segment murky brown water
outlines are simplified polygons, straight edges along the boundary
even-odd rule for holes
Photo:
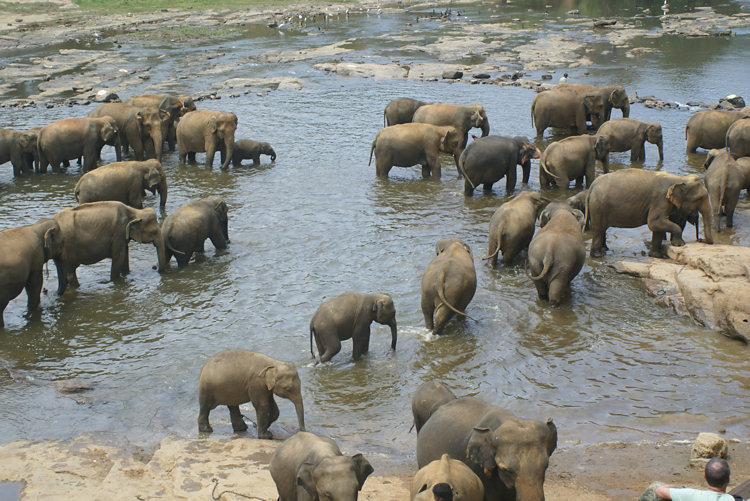
[[[275,164],[219,171],[196,166],[179,167],[174,152],[163,155],[170,186],[168,212],[193,199],[209,195],[224,196],[230,207],[230,248],[224,252],[209,250],[199,263],[157,274],[153,247],[130,243],[131,275],[117,283],[107,282],[110,261],[79,268],[80,289],[55,298],[56,274],[51,265],[39,314],[25,319],[25,294],[13,301],[5,311],[6,329],[0,332],[0,364],[29,379],[17,382],[0,370],[0,441],[67,437],[88,432],[106,432],[142,443],[167,435],[197,436],[197,378],[204,360],[222,349],[245,348],[294,362],[300,367],[309,429],[331,435],[347,447],[404,459],[413,456],[415,436],[409,434],[411,397],[418,384],[433,379],[444,381],[460,394],[476,394],[528,417],[556,419],[562,442],[687,438],[695,432],[726,428],[729,437],[749,438],[747,348],[655,304],[634,279],[615,274],[606,264],[621,259],[643,259],[647,228],[609,231],[610,253],[603,259],[589,260],[573,283],[570,298],[557,310],[538,300],[520,259],[514,266],[492,269],[477,259],[478,290],[467,311],[479,321],[453,321],[439,339],[425,330],[420,309],[420,280],[438,238],[458,236],[470,244],[478,257],[486,251],[488,218],[506,197],[502,180],[491,196],[465,197],[449,158],[444,156],[442,181],[421,181],[418,169],[393,168],[389,181],[377,180],[367,161],[371,140],[382,124],[382,108],[393,97],[410,96],[432,102],[483,103],[494,134],[534,136],[528,113],[534,92],[519,88],[397,80],[387,81],[326,76],[311,67],[312,61],[237,66],[236,62],[265,50],[327,44],[350,37],[358,50],[346,59],[406,57],[430,61],[429,55],[381,45],[380,34],[414,33],[406,23],[413,15],[363,15],[332,22],[318,34],[254,36],[169,48],[124,42],[121,53],[153,62],[156,82],[198,51],[218,51],[216,64],[234,67],[170,84],[175,90],[196,92],[227,76],[293,75],[305,80],[304,88],[197,103],[199,107],[234,112],[240,117],[237,138],[268,140],[279,154]],[[750,52],[750,35],[742,32],[730,39],[643,38],[634,45],[659,48],[659,52],[631,59],[598,42],[591,44],[591,76],[583,78],[584,68],[567,70],[574,81],[623,83],[628,91],[683,102],[694,99],[712,102],[732,92],[750,96],[746,65]],[[331,363],[313,368],[309,351],[308,323],[321,301],[347,290],[390,293],[396,302],[400,330],[397,351],[390,352],[388,327],[373,325],[370,355],[353,364],[349,342]],[[71,204],[79,171],[14,179],[9,164],[0,171],[0,228],[30,224]],[[666,162],[657,167],[656,147],[647,144],[645,168],[681,173],[701,172],[703,156],[684,154],[684,127],[689,111],[656,111],[634,104],[630,116],[663,124]],[[86,116],[89,106],[3,110],[2,128],[39,126],[66,116]],[[750,201],[742,198],[734,229],[719,236],[718,242],[750,245]],[[57,395],[51,382],[70,379],[94,383],[88,406]],[[219,408],[211,414],[216,436],[231,436],[228,412]],[[436,37],[456,28],[454,22],[422,21],[417,28]],[[465,6],[462,13],[473,21],[499,22],[487,7]],[[280,426],[292,429],[296,423],[292,405],[282,401]],[[542,21],[544,16],[516,7],[507,14]],[[613,168],[628,167],[628,153],[612,154]],[[549,22],[542,33],[556,32],[566,25]],[[157,61],[155,55],[166,51],[177,58]],[[530,187],[539,188],[535,161]],[[105,147],[103,160],[114,161],[114,151]],[[150,196],[146,206],[157,208],[157,200]],[[251,405],[244,412],[254,419]]]

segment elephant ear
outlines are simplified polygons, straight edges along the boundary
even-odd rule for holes
[[[577,209],[572,209],[572,214],[574,215],[578,222],[582,232],[584,231],[585,227],[585,216],[583,212]]]
[[[374,469],[369,462],[361,453],[357,453],[351,458],[354,465],[355,473],[358,483],[358,490],[362,490],[363,485],[367,477],[374,472]]]
[[[497,463],[497,467],[498,475],[501,480],[507,489],[513,489],[515,486],[517,476],[515,471],[514,471],[508,466],[503,463]]]
[[[159,116],[161,121],[168,121],[171,117],[171,113],[167,110],[165,110],[159,109]]]
[[[61,232],[59,227],[54,227],[47,230],[44,235],[44,241],[43,245],[45,253],[45,258],[49,259],[56,256],[61,253],[62,247]]]
[[[126,232],[125,237],[126,235],[126,241],[130,241],[131,237],[130,236],[130,232],[131,226],[135,224],[139,224],[142,222],[142,218],[136,218],[127,223],[126,228]]]
[[[682,205],[682,201],[685,195],[685,191],[687,186],[685,182],[681,182],[673,185],[668,188],[666,195],[667,200],[679,209]]]
[[[722,150],[716,149],[711,149],[708,153],[706,159],[704,163],[704,168],[707,170],[716,157],[719,155]]]
[[[488,470],[492,469],[495,462],[495,450],[492,444],[491,430],[486,427],[474,427],[471,433],[469,441],[467,445],[466,457],[482,468]]]
[[[207,121],[207,122],[206,126],[209,133],[214,134],[215,134],[217,130],[217,127],[216,120],[212,118]]]
[[[302,487],[312,499],[318,499],[314,479],[314,472],[315,464],[308,462],[306,462],[301,465],[297,471],[296,481],[296,485]]]
[[[263,379],[268,390],[272,391],[275,385],[276,381],[277,374],[277,370],[275,366],[269,366],[260,371],[259,376]]]
[[[214,209],[216,211],[218,215],[219,213],[221,219],[224,220],[227,218],[228,208],[226,202],[222,200],[221,200],[216,203]]]
[[[553,421],[551,417],[546,420],[546,425],[549,431],[549,434],[547,438],[547,451],[549,457],[553,453],[556,448],[558,435],[556,426]]]

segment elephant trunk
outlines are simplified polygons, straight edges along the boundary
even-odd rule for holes
[[[391,347],[391,348],[395,350],[396,349],[397,339],[397,324],[395,318],[394,318],[392,322],[389,325],[391,329],[392,340]]]
[[[153,243],[157,250],[158,262],[158,271],[162,272],[165,270],[167,262],[166,255],[165,241],[161,233],[154,239]]]
[[[298,395],[291,399],[292,403],[294,404],[298,420],[299,427],[299,431],[305,431],[304,414],[304,408],[302,399],[301,395]]]
[[[225,159],[221,166],[221,169],[227,170],[232,159],[234,151],[234,131],[226,134],[224,138]]]
[[[161,127],[155,127],[151,134],[151,138],[153,143],[154,153],[156,159],[161,162],[162,150],[163,137]]]
[[[629,98],[625,103],[623,107],[621,109],[623,117],[624,118],[629,118],[630,108]]]
[[[660,161],[663,161],[664,157],[663,156],[663,138],[661,138],[658,143],[657,145],[658,147],[659,157]]]
[[[704,219],[704,226],[705,242],[709,244],[713,244],[713,237],[711,232],[712,224],[712,219],[711,208],[708,196],[707,195],[700,207],[699,211],[701,215]]]
[[[520,501],[544,501],[545,499],[543,485],[544,479],[540,482],[524,482],[516,479],[516,499]]]
[[[163,176],[160,183],[157,187],[157,191],[159,192],[160,198],[160,207],[163,208],[166,206],[167,197],[168,193],[168,187],[166,177]]]
[[[481,125],[482,135],[482,137],[488,136],[490,131],[490,127],[489,123],[487,119],[484,119]]]

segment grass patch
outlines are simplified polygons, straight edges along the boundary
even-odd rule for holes
[[[34,14],[56,12],[60,11],[60,7],[56,4],[45,2],[31,2],[27,3],[9,2],[0,1],[0,11],[9,12],[16,14]]]

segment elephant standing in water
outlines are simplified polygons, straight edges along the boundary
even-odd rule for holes
[[[523,176],[522,180],[523,184],[527,184],[530,176],[531,164],[530,160],[540,158],[541,151],[524,137],[487,136],[476,140],[463,150],[459,159],[459,169],[464,177],[464,194],[471,197],[477,186],[482,185],[485,193],[491,193],[493,183],[498,182],[504,175],[506,179],[506,193],[512,192],[515,188],[517,176],[517,164],[522,166]]]
[[[122,161],[122,145],[129,145],[133,148],[136,160],[142,161],[148,158],[155,158],[161,162],[163,135],[163,121],[168,120],[169,116],[168,112],[161,112],[155,106],[139,107],[131,106],[121,103],[106,103],[98,106],[89,113],[89,117],[96,117],[109,116],[114,119],[118,129],[118,135],[114,146],[116,154],[117,161]]]
[[[538,191],[524,191],[501,205],[495,212],[491,218],[489,226],[489,245],[487,258],[493,267],[497,265],[498,253],[502,253],[502,264],[508,264],[523,250],[527,248],[534,234],[536,220],[539,212],[548,202]]]
[[[115,120],[107,115],[99,118],[69,118],[50,123],[40,130],[37,141],[39,157],[40,171],[46,173],[48,165],[52,165],[53,171],[59,171],[62,162],[83,157],[83,170],[88,171],[96,168],[102,147],[106,144],[114,145],[118,134],[118,130]]]
[[[195,111],[196,107],[192,98],[187,95],[174,96],[165,94],[145,94],[127,99],[124,103],[128,105],[140,107],[156,107],[165,116],[163,132],[163,138],[168,144],[169,151],[174,151],[176,143],[176,126],[182,116],[191,111]],[[158,151],[162,151],[160,146]]]
[[[179,267],[186,266],[195,252],[204,252],[204,244],[206,239],[210,239],[216,249],[226,249],[230,241],[228,235],[228,208],[226,202],[220,197],[212,196],[200,200],[189,202],[167,216],[162,224],[162,228],[166,249],[166,262],[168,262],[174,254]]]
[[[577,93],[562,89],[553,88],[553,89],[541,92],[535,96],[531,106],[531,113],[532,125],[537,131],[537,137],[542,138],[545,129],[549,127],[573,129],[580,135],[587,133],[587,118],[589,116],[593,127],[596,131],[603,122],[605,110],[602,98],[598,93],[590,93],[581,95]]]
[[[555,86],[555,89],[566,90],[581,96],[589,94],[598,94],[601,98],[604,105],[604,112],[602,118],[602,123],[611,119],[611,112],[614,107],[621,110],[623,118],[629,118],[630,102],[625,88],[618,84],[613,84],[601,87],[585,84],[579,84],[567,82],[561,82]]]
[[[13,173],[15,177],[22,175],[24,172],[29,173],[33,172],[34,168],[34,164],[37,160],[37,138],[40,127],[23,132],[7,129],[0,129],[0,164],[10,161],[13,169]]]
[[[313,337],[316,343],[321,362],[326,362],[339,352],[341,348],[341,341],[352,338],[353,342],[353,360],[357,360],[369,350],[370,332],[370,325],[374,321],[382,325],[388,325],[391,329],[391,349],[395,350],[397,341],[397,327],[395,306],[390,296],[386,294],[365,294],[353,292],[348,292],[339,295],[323,303],[312,317],[310,324],[310,350],[313,357]]]
[[[750,116],[750,110],[746,111],[710,110],[704,110],[696,113],[690,117],[685,126],[685,137],[687,141],[686,153],[695,153],[697,148],[712,149],[717,149],[724,148],[726,144],[726,135],[729,128],[736,121],[746,116]]]
[[[243,159],[252,159],[254,165],[260,165],[260,155],[269,155],[271,158],[271,162],[274,162],[276,158],[276,153],[270,144],[266,142],[261,142],[250,140],[241,140],[234,143],[234,152],[232,158],[233,167],[239,167]]]
[[[427,104],[425,102],[410,98],[398,98],[389,102],[384,109],[384,127],[389,126],[406,123],[412,123],[414,114],[418,108]]]
[[[567,189],[571,180],[576,180],[576,187],[582,187],[585,177],[586,187],[590,187],[596,176],[596,160],[601,161],[604,172],[608,173],[609,140],[607,136],[599,135],[582,135],[570,137],[554,142],[547,147],[541,157],[539,171],[540,187],[545,188],[553,184],[559,187]]]
[[[708,192],[713,214],[714,231],[721,232],[720,222],[722,213],[726,216],[727,227],[732,228],[734,211],[737,205],[740,193],[747,185],[744,172],[732,155],[724,149],[712,149],[708,153],[704,166],[706,170],[704,178],[704,183]]]
[[[234,149],[234,137],[238,122],[237,116],[233,113],[205,110],[197,110],[186,113],[179,122],[176,130],[179,161],[183,166],[188,156],[194,161],[196,152],[206,152],[205,165],[206,169],[212,167],[216,150],[220,152],[222,169],[227,169],[232,158]]]
[[[631,162],[641,162],[645,161],[645,141],[658,146],[659,160],[663,162],[663,143],[662,128],[660,124],[656,123],[651,123],[628,118],[621,118],[605,122],[599,129],[597,133],[598,136],[606,136],[609,142],[609,152],[621,152],[630,150],[631,154],[630,158]]]
[[[469,105],[458,105],[443,103],[421,105],[415,112],[412,121],[442,126],[451,126],[455,128],[460,138],[460,144],[453,156],[457,168],[459,165],[459,158],[468,141],[468,131],[473,128],[480,128],[482,132],[482,137],[488,136],[490,131],[489,121],[483,107],[479,104]]]
[[[443,454],[440,459],[431,462],[419,470],[413,479],[410,492],[411,501],[434,501],[434,488],[438,485],[447,491],[452,493],[454,501],[484,501],[484,486],[478,476],[465,464],[459,460],[453,459],[447,454]]]
[[[114,162],[84,174],[79,180],[75,187],[74,193],[78,203],[83,203],[108,200],[116,200],[138,209],[142,208],[144,189],[153,192],[160,191],[160,207],[165,208],[167,196],[167,185],[166,178],[159,161],[154,159],[144,161]]]
[[[199,376],[198,395],[200,408],[198,420],[199,432],[213,432],[209,422],[209,412],[219,405],[225,405],[229,408],[232,427],[235,432],[244,431],[248,428],[238,407],[247,402],[251,402],[256,411],[258,439],[271,439],[272,435],[268,428],[279,417],[279,409],[274,399],[274,395],[288,399],[294,404],[300,430],[305,431],[303,403],[301,393],[301,382],[294,363],[278,361],[262,354],[240,349],[222,351],[208,359],[202,368]]]
[[[457,398],[453,392],[448,387],[443,384],[432,381],[428,381],[419,386],[414,395],[412,401],[413,424],[418,433],[433,413],[442,405],[447,402]]]
[[[734,156],[741,157],[750,156],[750,116],[733,123],[728,129],[726,135],[726,147]]]

